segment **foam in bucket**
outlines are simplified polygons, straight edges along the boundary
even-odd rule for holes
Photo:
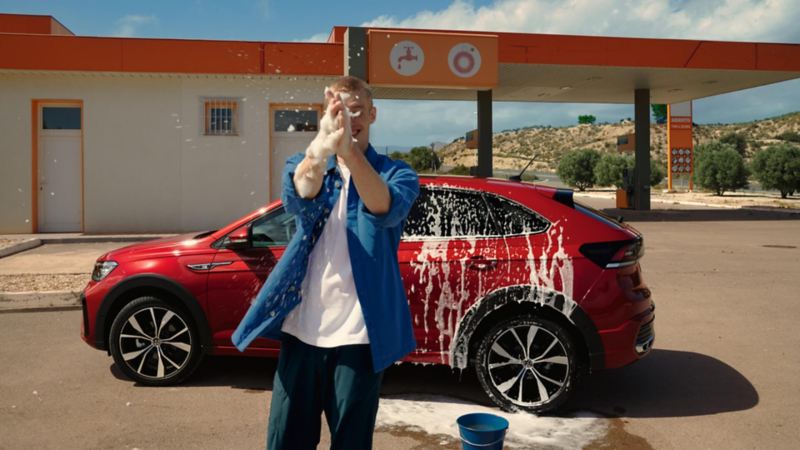
[[[502,450],[505,434],[509,424],[506,419],[492,414],[484,413],[473,413],[460,416],[457,420],[463,448],[465,450]]]

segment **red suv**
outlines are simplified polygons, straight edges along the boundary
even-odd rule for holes
[[[557,409],[569,398],[582,374],[599,369],[619,367],[638,360],[650,351],[654,338],[654,303],[642,278],[639,261],[643,253],[642,235],[631,227],[573,200],[571,191],[512,181],[464,177],[420,176],[420,196],[409,214],[399,248],[400,271],[405,285],[418,347],[405,361],[450,365],[455,368],[474,367],[485,393],[501,408],[543,412]],[[91,280],[82,294],[83,316],[82,338],[91,346],[108,351],[120,369],[133,380],[153,386],[177,383],[189,376],[205,354],[238,355],[229,338],[295,231],[295,219],[277,201],[217,230],[142,243],[109,252],[98,259]],[[279,342],[258,338],[245,353],[249,355],[275,357],[279,351]]]

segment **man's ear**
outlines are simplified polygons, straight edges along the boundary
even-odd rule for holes
[[[377,110],[375,106],[372,106],[370,109],[369,113],[370,115],[370,124],[374,123],[376,121],[377,115]]]

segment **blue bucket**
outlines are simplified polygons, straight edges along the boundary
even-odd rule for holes
[[[471,413],[458,417],[457,422],[459,428],[463,450],[502,450],[504,438],[509,425],[508,421],[501,417],[492,414],[484,413]]]

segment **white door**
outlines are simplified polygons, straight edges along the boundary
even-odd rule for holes
[[[81,121],[81,105],[43,105],[39,109],[38,164],[38,232],[82,232],[82,201],[81,144],[82,140]]]
[[[271,106],[271,146],[270,201],[280,198],[281,190],[281,176],[287,158],[299,152],[304,152],[317,133],[322,105],[307,105],[289,105]]]

